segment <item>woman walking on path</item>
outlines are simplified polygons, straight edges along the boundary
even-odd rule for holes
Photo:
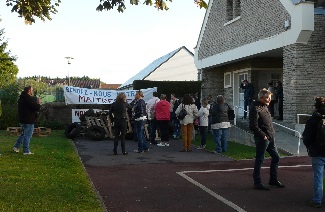
[[[187,114],[184,118],[185,119],[180,120],[182,134],[183,148],[180,152],[189,152],[191,151],[190,147],[192,142],[193,125],[194,117],[195,119],[198,115],[198,110],[195,104],[194,105],[193,99],[189,94],[185,94],[182,103],[180,104],[175,112],[178,117],[180,113],[183,108],[185,109]]]
[[[216,104],[213,107],[211,112],[212,118],[212,122],[211,127],[212,131],[216,144],[216,149],[212,152],[217,153],[227,152],[228,142],[228,130],[231,126],[228,117],[228,110],[230,109],[229,105],[225,103],[224,97],[222,95],[218,95]]]
[[[170,111],[170,104],[167,100],[166,102],[166,94],[161,94],[160,100],[155,106],[156,118],[159,129],[160,129],[161,141],[157,146],[169,146],[169,142],[168,144],[169,138],[169,131]]]

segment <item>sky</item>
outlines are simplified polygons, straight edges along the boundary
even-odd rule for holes
[[[0,29],[4,29],[5,37],[8,41],[8,49],[14,55],[18,57],[16,64],[19,69],[18,77],[35,76],[35,75],[64,78],[68,76],[98,78],[102,81],[109,84],[122,84],[156,59],[180,47],[184,46],[194,53],[206,10],[198,8],[192,0],[187,0],[168,2],[169,11],[158,11],[153,7],[142,5],[135,6],[126,4],[126,12],[118,13],[116,9],[97,13],[96,8],[101,0],[63,0],[58,9],[58,13],[51,16],[52,20],[43,21],[37,18],[35,23],[31,25],[25,25],[24,20],[18,17],[18,13],[11,13],[11,8],[5,5],[5,1],[1,0],[0,11]],[[66,57],[74,57],[69,66]]]

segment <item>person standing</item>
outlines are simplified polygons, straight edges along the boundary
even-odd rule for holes
[[[155,115],[155,109],[154,109],[156,105],[160,100],[158,97],[158,92],[153,92],[153,96],[147,103],[146,107],[148,120],[149,122],[149,126],[150,130],[149,135],[150,143],[153,144],[157,144],[156,139],[155,141],[156,137],[157,123]]]
[[[272,93],[266,89],[262,89],[258,94],[258,101],[254,102],[250,108],[249,117],[249,127],[252,132],[253,130],[256,149],[256,154],[254,168],[253,176],[254,182],[254,188],[260,190],[270,190],[270,188],[266,186],[262,183],[260,175],[261,167],[263,163],[265,156],[265,152],[269,153],[271,157],[270,172],[269,185],[280,188],[284,188],[284,185],[278,181],[278,165],[280,158],[275,144],[274,137],[275,132],[273,127],[272,120],[271,116],[268,110],[268,105],[270,104],[271,98]]]
[[[161,142],[156,146],[169,146],[169,131],[170,111],[170,103],[165,99],[167,98],[166,94],[161,94],[160,99],[160,101],[155,105],[156,117],[157,123],[160,130],[161,140]]]
[[[278,103],[278,108],[279,116],[278,120],[283,120],[283,88],[282,83],[281,81],[277,81],[276,86],[276,92]]]
[[[268,89],[268,91],[272,93],[271,97],[271,101],[268,108],[272,118],[274,117],[274,106],[276,102],[276,95],[275,88],[273,86],[273,82],[269,82],[267,85]]]
[[[207,99],[203,99],[202,105],[198,113],[199,119],[199,129],[201,137],[201,145],[196,149],[204,149],[206,145],[207,132],[208,126],[209,121],[208,120],[210,106]]]
[[[126,102],[126,96],[124,92],[122,92],[117,95],[115,102],[111,105],[111,107],[109,111],[109,116],[115,115],[114,116],[114,147],[113,151],[114,155],[117,155],[118,140],[121,140],[121,147],[122,153],[123,155],[127,155],[128,153],[125,148],[125,137],[127,129],[127,108],[128,108],[132,107]]]
[[[33,88],[32,86],[29,86],[25,87],[23,91],[22,91],[18,101],[18,117],[21,128],[21,133],[16,142],[13,148],[13,151],[18,153],[19,151],[20,146],[23,145],[23,154],[26,155],[30,155],[34,154],[30,151],[30,140],[33,134],[34,130],[34,126],[36,117],[36,113],[40,110],[41,106],[40,104],[40,100],[38,97],[35,101],[35,97],[33,97]]]
[[[170,107],[170,115],[172,123],[173,129],[173,138],[176,139],[180,138],[181,133],[180,132],[180,122],[175,113],[175,112],[178,107],[180,103],[180,101],[176,96],[175,94],[171,94]]]
[[[247,117],[248,106],[249,107],[250,107],[253,101],[254,93],[254,88],[253,84],[248,82],[248,80],[243,80],[242,84],[241,84],[240,88],[244,89],[244,115],[243,119],[246,119]]]
[[[217,101],[213,108],[212,109],[211,113],[212,117],[211,124],[212,134],[213,134],[216,145],[216,149],[212,152],[216,153],[220,153],[225,152],[228,150],[228,139],[229,129],[231,126],[228,116],[228,110],[231,110],[230,106],[226,103],[224,98],[221,94],[217,96]]]
[[[322,143],[318,141],[317,135],[319,134],[318,129],[319,124],[325,117],[325,97],[316,97],[314,106],[315,110],[310,118],[306,123],[304,131],[302,135],[304,144],[308,150],[308,154],[311,158],[312,167],[313,171],[313,196],[311,200],[306,203],[307,205],[318,208],[322,207],[321,203],[323,198],[323,179],[324,175],[325,155],[325,146],[320,144]]]
[[[180,113],[183,108],[185,109],[187,114],[186,115],[184,119],[180,120],[181,127],[182,133],[183,149],[179,152],[188,152],[193,151],[189,148],[191,148],[192,138],[193,129],[193,125],[194,117],[195,119],[198,115],[198,110],[196,106],[193,101],[193,99],[190,94],[185,94],[181,104],[180,104],[175,112],[178,117]]]
[[[147,117],[146,108],[146,104],[144,100],[143,99],[144,96],[142,91],[137,91],[135,95],[136,102],[133,108],[133,117],[135,121],[134,123],[136,130],[136,135],[138,142],[138,149],[133,151],[136,153],[142,153],[148,151],[149,151],[147,143],[144,132],[144,128],[146,123]]]

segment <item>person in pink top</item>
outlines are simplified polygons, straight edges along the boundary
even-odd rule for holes
[[[169,138],[169,131],[170,111],[170,104],[167,100],[166,102],[166,94],[161,94],[160,100],[155,106],[155,110],[157,123],[160,130],[161,142],[156,145],[159,146],[169,146],[169,142],[168,144]]]

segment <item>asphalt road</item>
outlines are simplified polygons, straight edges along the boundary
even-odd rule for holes
[[[312,171],[309,157],[288,157],[280,159],[279,170],[279,180],[287,187],[283,189],[273,188],[269,191],[261,191],[253,189],[252,170],[254,160],[245,160],[237,161],[203,150],[197,150],[194,146],[192,152],[179,152],[182,148],[181,141],[171,139],[169,147],[159,147],[155,145],[150,145],[150,151],[142,154],[132,152],[137,148],[137,143],[133,141],[127,141],[126,148],[129,154],[124,157],[119,150],[118,155],[113,155],[113,141],[109,140],[99,141],[92,141],[85,138],[80,138],[74,141],[81,159],[90,178],[102,199],[107,211],[240,211],[321,211],[307,206],[303,203],[312,196]],[[270,160],[266,160],[262,172],[262,178],[267,184]]]

